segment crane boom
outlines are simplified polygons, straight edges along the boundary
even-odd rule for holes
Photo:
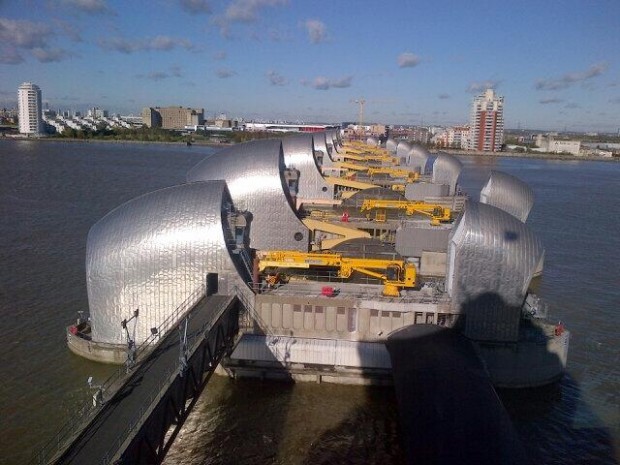
[[[375,199],[365,199],[359,211],[363,212],[378,209],[393,209],[404,210],[407,215],[412,215],[416,213],[422,214],[431,217],[431,225],[438,225],[441,223],[447,223],[452,221],[451,209],[439,205],[422,202],[418,202],[403,200]]]
[[[340,278],[348,278],[356,271],[375,278],[381,279],[384,285],[383,294],[387,296],[397,297],[401,288],[414,288],[416,284],[416,269],[414,265],[401,259],[374,259],[351,257],[346,257],[338,253],[320,253],[277,250],[271,251],[261,251],[257,253],[259,273],[263,273],[267,270],[327,268],[332,268],[336,269]]]

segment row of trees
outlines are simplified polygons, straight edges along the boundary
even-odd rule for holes
[[[183,134],[179,132],[158,128],[150,128],[144,127],[131,129],[102,127],[95,130],[88,129],[78,130],[70,128],[65,128],[62,134],[56,134],[59,138],[108,140],[123,141],[164,142],[217,143],[239,143],[257,139],[263,139],[275,137],[273,133],[265,132],[228,131],[200,132],[189,134]]]

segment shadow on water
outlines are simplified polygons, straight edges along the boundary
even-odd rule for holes
[[[302,463],[309,465],[314,464],[333,464],[337,463],[360,464],[405,464],[405,458],[404,451],[401,442],[401,433],[395,396],[393,388],[388,386],[365,386],[363,387],[346,387],[358,391],[363,399],[362,403],[353,408],[338,424],[322,433],[315,441]]]
[[[599,464],[616,465],[620,462],[610,429],[606,427],[591,407],[584,401],[579,383],[570,374],[566,374],[561,381],[548,386],[519,390],[499,389],[498,394],[510,416],[531,461],[540,464],[560,463],[569,465],[586,464]]]
[[[614,446],[612,434],[582,397],[582,387],[569,373],[561,381],[538,388],[495,390],[483,367],[493,368],[497,363],[456,330],[427,325],[413,325],[391,332],[387,344],[391,356],[398,404],[400,413],[403,445],[408,463],[458,464],[463,463],[608,464],[619,464]],[[494,315],[503,320],[516,310],[504,304],[499,295],[485,294],[479,298],[465,303],[463,309],[469,321],[462,319],[455,326],[467,334],[474,334],[478,331],[476,319],[492,321]],[[560,363],[557,355],[548,351],[531,360],[551,369]],[[530,324],[525,327],[530,341],[546,341],[546,336],[541,327]],[[540,366],[527,366],[522,363],[515,368],[535,372]],[[514,346],[512,350],[517,354],[524,349]]]
[[[457,330],[431,325],[413,325],[391,333],[390,340],[398,337],[399,331],[406,341],[396,362],[392,353],[395,387],[357,386],[214,377],[178,437],[164,463],[235,464],[329,464],[333,463],[376,464],[463,463],[534,464],[618,464],[611,433],[581,399],[579,383],[568,374],[560,382],[539,388],[495,390],[475,349]],[[466,304],[473,314],[483,304],[499,305],[498,296],[485,296],[479,301]],[[456,325],[463,329],[467,326],[462,321]]]

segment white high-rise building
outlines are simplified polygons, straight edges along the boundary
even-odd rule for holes
[[[36,85],[29,82],[22,83],[18,90],[18,105],[19,131],[21,134],[36,135],[42,134],[44,130],[42,115],[42,96],[40,88]]]
[[[504,136],[504,128],[503,111],[504,97],[497,96],[493,89],[487,89],[484,94],[474,98],[471,111],[470,120],[470,129],[469,150],[488,151],[494,152],[500,151]]]

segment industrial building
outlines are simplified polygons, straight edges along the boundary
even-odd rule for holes
[[[188,172],[186,183],[143,195],[113,210],[92,227],[87,239],[86,267],[90,320],[88,327],[68,332],[69,347],[76,353],[95,360],[123,363],[129,336],[120,326],[136,310],[132,341],[139,344],[151,337],[182,309],[192,307],[206,291],[238,296],[245,309],[239,320],[240,331],[233,352],[222,362],[221,370],[231,376],[292,377],[297,379],[351,383],[389,383],[392,365],[385,344],[387,336],[410,325],[430,324],[454,328],[475,342],[496,386],[536,386],[561,377],[568,346],[568,332],[558,333],[538,315],[527,287],[544,259],[544,248],[526,222],[533,200],[529,187],[503,172],[491,175],[478,202],[459,194],[458,181],[462,164],[449,154],[430,155],[424,148],[389,139],[382,148],[373,137],[362,143],[344,143],[338,130],[233,145],[204,159]]]
[[[143,109],[142,114],[143,123],[148,127],[160,127],[164,129],[181,130],[188,126],[202,125],[204,122],[204,109],[198,109],[179,107],[149,107]]]

